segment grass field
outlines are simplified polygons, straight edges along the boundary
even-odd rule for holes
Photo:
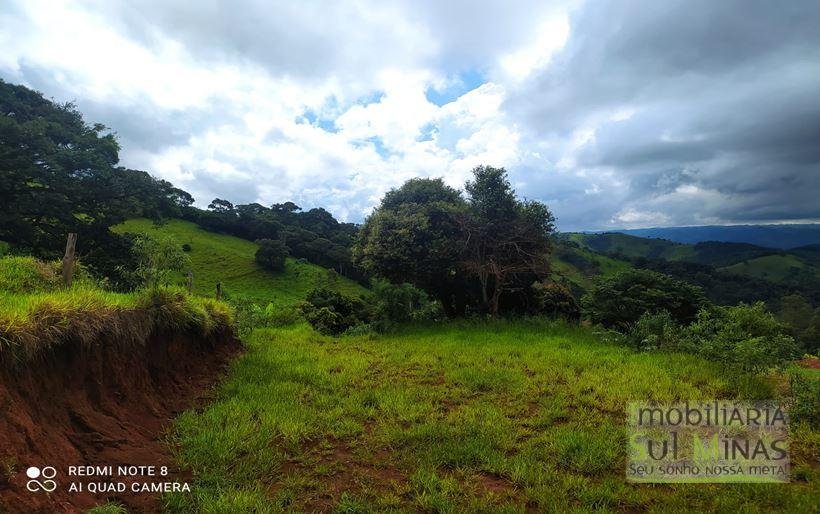
[[[792,427],[792,484],[635,485],[625,482],[625,405],[627,401],[723,398],[736,396],[738,389],[716,366],[691,355],[637,353],[605,343],[589,329],[533,320],[486,323],[461,322],[431,327],[407,327],[394,335],[324,338],[304,326],[257,330],[247,338],[248,352],[238,360],[214,403],[200,412],[187,412],[177,419],[173,440],[181,465],[192,469],[196,485],[193,495],[166,496],[170,511],[225,512],[335,511],[340,512],[525,512],[608,511],[815,512],[820,500],[817,465],[820,437],[805,426]],[[758,380],[744,388],[762,396],[776,395],[776,385]]]
[[[815,267],[805,262],[798,257],[793,255],[769,255],[741,262],[721,269],[732,273],[746,275],[769,280],[777,282],[786,280],[794,277],[795,273],[802,272],[808,272],[809,275],[813,275],[816,279],[820,280],[820,268]]]
[[[192,223],[180,220],[170,220],[166,223],[158,226],[146,219],[132,219],[116,227],[114,231],[144,234],[158,234],[174,237],[181,244],[188,244],[192,247],[189,253],[194,279],[194,292],[201,295],[214,295],[216,282],[222,282],[223,290],[230,296],[240,294],[262,304],[272,303],[279,307],[292,305],[304,299],[309,291],[318,285],[327,285],[348,295],[357,296],[366,292],[362,286],[343,277],[337,277],[330,282],[326,268],[288,258],[284,272],[274,273],[260,268],[253,259],[257,248],[255,243],[235,237],[205,231]],[[183,275],[179,275],[176,279],[180,284],[184,283]]]

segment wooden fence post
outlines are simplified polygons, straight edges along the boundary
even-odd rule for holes
[[[67,239],[65,253],[62,262],[62,276],[65,287],[70,287],[72,283],[74,268],[76,243],[77,239],[77,233],[69,233]]]
[[[188,292],[192,294],[193,286],[193,274],[190,270],[187,274],[187,280],[186,284]]]
[[[219,300],[221,299],[222,295],[222,287],[221,282],[217,282],[216,285],[216,299]]]

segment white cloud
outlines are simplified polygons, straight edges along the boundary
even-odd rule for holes
[[[731,55],[707,54],[690,64],[674,45],[692,49],[691,23],[668,24],[663,9],[648,14],[615,4],[590,9],[579,0],[509,2],[409,0],[338,2],[189,2],[181,0],[87,0],[80,2],[18,0],[0,5],[0,75],[7,81],[27,84],[60,101],[75,100],[90,122],[105,122],[120,134],[122,165],[154,172],[191,192],[204,207],[216,195],[238,203],[295,201],[304,207],[323,206],[342,218],[359,222],[385,191],[414,176],[439,176],[459,188],[479,163],[507,167],[521,195],[550,202],[562,230],[691,222],[693,208],[705,211],[699,219],[733,219],[739,206],[762,200],[770,171],[755,168],[753,151],[727,140],[730,151],[717,152],[705,147],[728,121],[735,124],[741,137],[764,123],[741,124],[724,112],[728,104],[742,121],[758,98],[796,99],[811,107],[811,88],[802,87],[818,77],[809,57],[784,67],[791,95],[772,95],[761,75],[730,74]],[[724,194],[739,162],[746,164],[748,196]],[[701,97],[707,111],[724,113],[689,126],[690,103]],[[734,97],[691,90],[703,81],[734,87]],[[429,90],[461,92],[441,106],[426,99]],[[638,69],[679,65],[663,77],[643,79]],[[792,179],[806,198],[812,197],[813,183]],[[707,67],[712,57],[721,62],[714,82]],[[681,38],[667,38],[660,28],[685,30]],[[755,216],[777,219],[781,211],[765,208]],[[816,170],[816,159],[807,155],[805,169]],[[643,41],[657,37],[664,52]],[[783,139],[802,142],[806,134],[797,133]],[[810,116],[794,125],[815,126]],[[770,108],[771,113],[786,112],[779,104]],[[801,217],[811,217],[811,209],[803,207]],[[757,48],[754,37],[743,48]]]

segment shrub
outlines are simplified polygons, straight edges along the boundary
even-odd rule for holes
[[[656,313],[666,310],[677,323],[685,324],[694,320],[698,312],[707,302],[700,288],[675,279],[667,275],[640,269],[632,269],[612,275],[598,278],[588,294],[583,297],[582,304],[585,312],[591,321],[620,330],[627,330],[645,313]]]
[[[411,321],[423,321],[443,318],[443,314],[438,303],[430,299],[426,292],[408,283],[395,285],[383,280],[374,280],[371,282],[373,313],[373,317],[375,321],[375,328],[383,330],[393,324]]]
[[[191,252],[192,250],[192,248],[190,244],[188,243],[184,243],[182,246],[182,250],[187,253]]]
[[[805,422],[815,428],[820,427],[820,379],[814,378],[808,378],[798,371],[794,371],[789,374],[790,389],[791,390],[789,412],[792,421]]]
[[[152,237],[144,235],[134,237],[132,251],[137,260],[138,264],[135,272],[141,283],[155,288],[161,285],[169,285],[172,273],[182,271],[189,263],[189,257],[182,251],[181,247],[174,238],[163,236]]]
[[[276,307],[273,303],[269,303],[264,307],[257,304],[248,298],[243,296],[239,296],[231,301],[236,313],[237,327],[238,332],[242,335],[249,333],[252,329],[263,327],[281,327],[291,325],[297,322],[302,316],[299,310],[291,306],[285,307]]]
[[[580,320],[580,308],[575,298],[567,286],[554,282],[535,282],[532,286],[537,304],[538,312],[556,318],[562,318],[568,321],[576,322]]]
[[[320,288],[312,290],[300,307],[302,313],[307,321],[318,331],[326,335],[337,335],[358,324],[367,322],[370,317],[365,305],[360,299],[351,298],[326,288]]]
[[[637,322],[628,331],[624,340],[629,346],[639,350],[670,349],[674,349],[677,345],[680,328],[675,322],[667,311],[663,311],[654,314],[646,313],[641,316]]]
[[[792,337],[788,335],[788,328],[767,311],[763,303],[759,302],[753,305],[741,304],[731,307],[717,307],[702,310],[698,313],[697,320],[685,328],[680,344],[681,348],[702,355],[711,360],[754,373],[781,366],[795,358],[799,352],[798,346]]]
[[[267,270],[276,271],[282,271],[285,267],[286,259],[289,254],[288,248],[281,240],[275,239],[261,239],[256,242],[259,246],[255,254],[255,259],[258,264]]]

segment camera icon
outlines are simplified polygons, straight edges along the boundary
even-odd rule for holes
[[[35,466],[31,466],[26,471],[26,476],[30,479],[26,484],[26,488],[31,492],[35,492],[42,491],[47,492],[53,492],[57,486],[56,480],[52,480],[56,477],[57,472],[54,467],[48,466],[41,468]]]

